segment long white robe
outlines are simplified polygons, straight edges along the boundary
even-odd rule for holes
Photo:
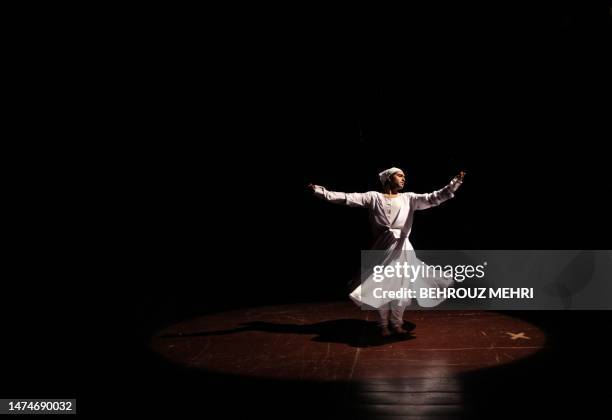
[[[397,262],[418,265],[423,263],[416,258],[413,247],[408,238],[411,230],[415,210],[420,210],[437,206],[453,197],[460,183],[451,183],[445,187],[432,193],[420,194],[410,192],[400,193],[401,207],[394,220],[389,220],[390,201],[385,199],[382,193],[374,191],[362,193],[349,193],[329,191],[319,185],[315,189],[315,196],[330,202],[355,207],[363,207],[368,209],[374,241],[371,249],[384,251],[388,257],[385,261],[385,265],[393,265]],[[417,300],[419,305],[425,307],[434,307],[445,299],[422,298],[418,296],[418,289],[426,287],[443,288],[451,285],[454,279],[446,277],[431,277],[417,276],[413,281],[403,278],[400,284],[396,284],[390,288],[396,291],[403,287],[417,291]],[[374,280],[370,274],[349,296],[354,302],[361,306],[377,308],[395,299],[385,298],[374,298],[373,290],[382,285]],[[410,298],[405,298],[401,303],[406,305],[410,303]]]

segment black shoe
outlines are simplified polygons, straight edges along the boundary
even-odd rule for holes
[[[393,334],[387,326],[381,326],[379,331],[381,337],[389,337]]]
[[[400,334],[404,335],[405,334],[409,334],[409,331],[405,330],[401,325],[394,326],[396,325],[392,325],[391,328],[392,332],[396,334]]]

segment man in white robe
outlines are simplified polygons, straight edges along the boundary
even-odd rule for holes
[[[368,208],[374,241],[371,249],[391,252],[401,251],[401,258],[410,258],[409,264],[417,264],[421,262],[414,256],[414,249],[408,239],[412,225],[414,211],[436,206],[452,198],[462,183],[464,175],[463,171],[442,189],[427,194],[405,193],[398,192],[405,186],[405,175],[401,169],[393,167],[380,173],[379,177],[383,187],[383,192],[370,191],[363,193],[349,193],[329,191],[321,186],[310,184],[309,187],[317,197],[330,202],[355,207]],[[381,336],[389,336],[394,332],[400,334],[408,333],[403,328],[403,312],[410,302],[410,298],[397,300],[388,298],[373,298],[373,288],[380,286],[370,276],[349,295],[356,304],[378,309]],[[452,283],[452,279],[429,279],[419,278],[411,284],[413,288],[424,287],[447,287]],[[419,305],[429,307],[439,304],[444,299],[425,299],[417,297]]]

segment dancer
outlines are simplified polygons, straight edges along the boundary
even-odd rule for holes
[[[351,206],[368,208],[374,241],[371,249],[385,251],[390,255],[394,253],[411,264],[423,263],[414,257],[414,249],[408,239],[412,225],[414,211],[436,206],[454,197],[454,194],[462,184],[465,172],[461,171],[448,185],[441,189],[428,194],[418,194],[410,192],[400,193],[405,184],[405,174],[400,168],[392,167],[380,173],[379,178],[382,185],[382,192],[371,191],[363,193],[349,193],[329,191],[322,186],[310,184],[308,186],[316,196],[329,202]],[[373,288],[381,286],[370,276],[351,292],[350,297],[356,304],[376,308],[379,315],[380,334],[385,337],[395,334],[406,334],[407,332],[403,327],[403,313],[411,299],[373,298]],[[412,288],[419,287],[448,287],[452,282],[452,278],[428,278],[420,277],[410,284]],[[442,299],[417,298],[419,305],[427,307],[435,306],[443,301]]]

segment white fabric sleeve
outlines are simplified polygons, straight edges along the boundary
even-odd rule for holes
[[[369,207],[372,201],[372,196],[371,192],[361,193],[349,193],[330,191],[320,186],[316,186],[314,193],[317,197],[333,203],[346,205],[353,207]]]
[[[421,210],[437,206],[446,201],[454,197],[454,193],[458,190],[462,183],[463,182],[453,179],[448,185],[441,189],[431,193],[421,194],[410,193],[413,207],[417,210]]]

